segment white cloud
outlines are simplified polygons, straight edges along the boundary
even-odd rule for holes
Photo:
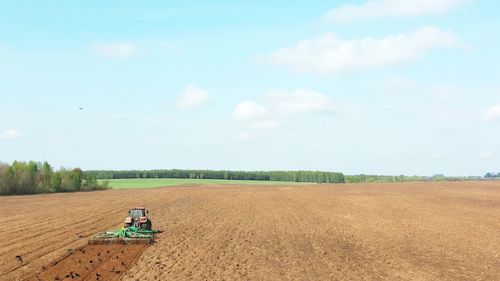
[[[399,95],[416,95],[421,96],[426,95],[435,98],[452,98],[460,95],[464,90],[454,85],[439,84],[437,85],[429,85],[428,83],[424,83],[398,76],[392,76],[387,79],[385,84],[386,88],[384,93]]]
[[[284,90],[275,90],[269,91],[267,95],[270,102],[276,106],[277,110],[286,114],[296,114],[314,112],[324,112],[333,111],[334,107],[333,103],[329,97],[321,93],[305,89],[299,89],[291,92]]]
[[[253,101],[243,101],[238,104],[235,109],[233,113],[233,117],[238,120],[253,120],[261,118],[266,116],[268,111],[267,108]]]
[[[177,106],[180,108],[196,108],[201,106],[206,103],[209,99],[210,96],[208,92],[195,86],[194,84],[190,83],[185,88],[183,92],[177,101]]]
[[[280,126],[281,122],[277,118],[274,113],[269,111],[269,105],[265,106],[253,101],[244,101],[239,103],[236,107],[233,112],[233,119],[245,124],[252,129],[260,129],[275,128]]]
[[[318,113],[326,113],[333,112],[335,108],[332,99],[326,95],[321,93],[306,89],[299,89],[294,91],[282,90],[271,90],[266,93],[264,101],[260,103],[253,101],[243,101],[236,106],[233,112],[233,119],[240,122],[250,129],[266,129],[279,127],[285,123],[289,118],[305,114]]]
[[[9,129],[5,131],[0,135],[0,139],[7,140],[19,139],[19,138],[23,137],[24,134],[21,132],[15,129]]]
[[[500,120],[500,104],[498,104],[487,109],[483,115],[483,118],[486,120],[492,121],[496,120]]]
[[[413,17],[430,14],[436,14],[445,12],[455,7],[470,3],[473,1],[471,0],[373,0],[360,4],[346,4],[331,10],[322,17],[324,21],[336,23],[346,23],[360,21],[381,19],[390,18],[394,18]]]
[[[405,33],[387,36],[381,39],[366,37],[368,38],[342,40],[332,33],[327,33],[317,38],[303,40],[294,46],[282,48],[264,57],[264,61],[289,66],[296,70],[325,73],[336,73],[357,71],[369,68],[392,66],[418,59],[432,49],[452,47],[458,45],[458,40],[453,34],[432,26],[430,27],[423,27],[411,33]]]
[[[94,43],[92,46],[94,51],[99,54],[106,57],[113,58],[123,58],[130,57],[136,54],[137,48],[134,43],[126,42],[102,42],[100,43]]]
[[[479,157],[483,159],[490,159],[494,157],[494,153],[491,151],[483,151],[479,153]]]

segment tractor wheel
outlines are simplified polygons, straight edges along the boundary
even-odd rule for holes
[[[150,220],[149,220],[144,224],[143,225],[143,229],[150,231],[152,230],[152,224]]]

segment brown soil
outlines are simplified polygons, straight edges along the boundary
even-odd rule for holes
[[[66,256],[53,262],[49,265],[44,267],[42,271],[27,278],[26,281],[51,280],[118,280],[140,256],[147,245],[87,245],[75,250],[71,250]]]
[[[84,256],[79,250],[95,232],[117,227],[129,207],[139,205],[149,208],[154,227],[164,230],[154,245],[147,248],[127,272],[114,273],[124,280],[472,280],[500,280],[500,182],[470,182],[281,186],[214,186],[166,188],[142,190],[114,190],[100,192],[0,197],[0,280],[22,280],[37,273],[42,277],[67,276],[77,265],[74,259],[81,255],[86,260],[106,251],[85,247],[90,250]],[[96,272],[108,274],[113,270],[106,261],[84,274],[93,278]],[[118,260],[131,262],[135,259],[127,256]],[[59,260],[63,269],[50,265]],[[112,280],[113,273],[101,280]]]

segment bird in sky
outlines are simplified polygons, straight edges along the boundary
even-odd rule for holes
[[[83,110],[83,108],[81,107],[79,107],[79,110]]]

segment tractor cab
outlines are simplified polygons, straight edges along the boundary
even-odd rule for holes
[[[125,220],[125,228],[134,227],[141,228],[147,230],[151,230],[152,226],[151,220],[147,217],[148,213],[148,209],[147,211],[146,208],[142,207],[137,207],[129,210],[129,212],[128,216]]]
[[[143,207],[137,207],[139,208],[134,208],[129,210],[129,216],[133,218],[146,217],[147,215],[147,210]]]

